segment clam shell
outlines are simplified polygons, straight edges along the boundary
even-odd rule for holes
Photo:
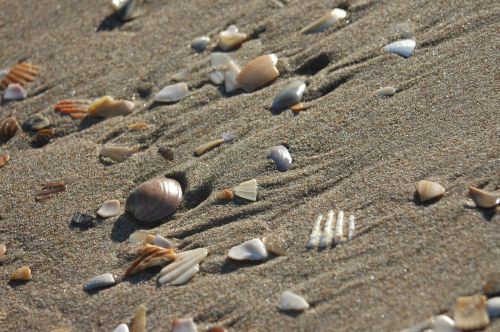
[[[432,320],[432,328],[433,332],[459,332],[459,331],[455,326],[455,322],[449,317],[445,315],[438,315],[440,316],[433,317]]]
[[[385,51],[399,55],[405,58],[407,58],[411,57],[415,48],[416,44],[415,40],[411,39],[402,39],[404,40],[399,40],[386,45],[384,48]]]
[[[235,187],[233,191],[236,196],[252,201],[256,201],[257,199],[257,192],[258,188],[257,186],[257,182],[256,178],[251,180],[240,183],[237,187]]]
[[[388,86],[386,87],[382,87],[375,91],[375,94],[380,97],[389,96],[391,96],[395,94],[397,90],[393,87],[392,86]]]
[[[336,8],[326,14],[319,19],[307,26],[300,31],[305,34],[322,32],[338,22],[347,16],[347,13],[344,9]]]
[[[146,306],[142,303],[136,310],[132,322],[130,326],[130,332],[146,332]]]
[[[39,72],[40,67],[38,65],[26,63],[19,63],[10,69],[5,77],[3,77],[0,83],[0,90],[7,88],[9,84],[14,83],[18,83],[23,86],[27,85],[27,83],[34,81]]]
[[[290,153],[286,147],[282,145],[278,145],[280,146],[275,146],[270,149],[269,154],[269,158],[273,160],[276,164],[277,169],[282,172],[287,171],[290,167],[292,163],[292,158]]]
[[[279,76],[279,72],[276,66],[278,59],[275,54],[269,54],[267,55],[263,55],[256,58],[247,63],[238,76],[236,80],[239,85],[247,92],[251,92],[274,80]]]
[[[109,201],[104,202],[100,209],[96,212],[96,214],[103,218],[107,218],[118,215],[120,212],[120,201],[118,200],[107,200]]]
[[[434,182],[425,180],[420,180],[416,185],[416,190],[419,196],[420,202],[424,202],[442,197],[445,193],[445,188],[439,184]]]
[[[174,285],[181,285],[187,283],[199,270],[199,264],[205,259],[208,254],[208,250],[204,248],[200,248],[187,251],[177,254],[174,262],[163,268],[160,272],[160,277],[158,281],[161,286],[166,283],[170,283]]]
[[[239,67],[235,62],[231,60],[227,65],[227,68],[224,75],[225,89],[227,93],[230,93],[235,91],[240,88],[240,87],[236,80],[237,77],[241,71]]]
[[[202,36],[195,38],[191,43],[191,48],[198,52],[201,52],[205,50],[208,45],[208,44],[210,41],[210,37],[206,36]]]
[[[484,191],[473,187],[469,187],[469,194],[474,201],[478,207],[485,208],[490,208],[495,207],[495,206],[500,204],[500,195],[496,195],[496,194]]]
[[[183,83],[179,83],[168,85],[155,95],[154,100],[155,102],[172,103],[177,102],[183,99],[187,96],[189,90],[187,84],[182,82]]]
[[[309,308],[310,307],[307,301],[302,297],[289,291],[284,291],[281,296],[281,298],[279,304],[279,309],[283,311],[303,311]]]
[[[125,210],[132,214],[136,219],[145,223],[155,222],[167,217],[175,212],[179,206],[182,200],[182,189],[180,185],[176,180],[167,178],[160,176],[147,181],[141,184],[130,193],[125,205]]]
[[[488,314],[491,319],[495,318],[500,317],[500,297],[495,297],[487,300],[487,310]]]
[[[457,328],[464,330],[473,330],[485,328],[490,322],[486,308],[486,296],[482,295],[473,295],[475,296],[458,297],[455,305],[453,317]]]
[[[12,281],[28,281],[32,280],[32,274],[30,269],[28,266],[24,266],[20,268],[12,273],[10,279]]]
[[[305,82],[298,80],[294,80],[286,85],[274,99],[272,104],[271,109],[278,111],[290,108],[292,106],[299,103],[301,100],[306,88]]]
[[[182,318],[178,319],[175,319],[172,324],[173,326],[172,332],[198,332],[197,327],[192,318]]]
[[[132,102],[125,100],[115,100],[109,96],[106,96],[99,98],[92,103],[91,103],[87,110],[89,116],[107,118],[131,114],[135,106]]]
[[[16,119],[12,116],[9,116],[0,121],[0,141],[7,141],[11,138],[16,134],[20,127],[19,124]]]
[[[95,277],[90,280],[84,285],[84,289],[85,291],[89,291],[94,289],[112,286],[116,283],[115,279],[113,275],[109,273],[107,273]]]
[[[231,248],[228,253],[228,258],[235,260],[242,260],[259,261],[267,259],[268,255],[265,244],[261,240],[256,238],[256,239],[249,240],[237,246]]]
[[[22,128],[27,131],[36,131],[49,127],[51,124],[50,120],[46,117],[39,113],[35,114],[34,114],[25,120],[22,125]]]
[[[129,328],[128,327],[125,323],[122,323],[116,327],[113,331],[114,332],[129,332]]]
[[[6,100],[22,100],[26,98],[27,97],[27,93],[25,89],[20,84],[16,83],[10,83],[4,93],[3,99]]]
[[[140,150],[140,146],[137,145],[132,147],[126,146],[107,146],[103,147],[100,153],[101,156],[109,158],[117,162],[122,162]]]
[[[223,31],[219,34],[218,43],[219,48],[225,51],[230,50],[237,47],[243,43],[248,38],[247,34],[239,32],[238,27],[232,25],[227,28],[227,30]]]

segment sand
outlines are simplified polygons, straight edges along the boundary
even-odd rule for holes
[[[479,293],[488,275],[500,271],[500,215],[471,207],[466,188],[471,184],[494,192],[500,188],[500,163],[498,103],[498,3],[494,1],[284,1],[281,9],[272,1],[147,0],[138,19],[116,26],[104,1],[8,0],[0,2],[0,68],[25,60],[42,66],[41,76],[30,86],[27,100],[1,104],[0,117],[12,114],[21,122],[38,111],[50,118],[59,136],[42,148],[32,148],[29,133],[20,133],[0,147],[12,156],[8,165],[0,169],[0,243],[6,243],[8,260],[0,268],[0,331],[49,331],[60,327],[75,331],[110,331],[122,322],[128,323],[137,307],[144,303],[148,307],[147,331],[169,331],[173,318],[193,317],[201,331],[218,323],[231,331],[398,331],[442,312],[450,314],[457,296]],[[140,183],[160,174],[182,180],[185,192],[183,204],[176,214],[149,230],[173,240],[180,250],[204,246],[210,251],[197,276],[185,286],[156,286],[157,269],[148,271],[92,295],[83,291],[83,284],[96,275],[109,272],[121,277],[131,261],[127,239],[133,230],[144,228],[126,213],[100,222],[88,231],[69,227],[73,212],[94,213],[106,199],[119,199],[123,204],[131,190]],[[232,23],[253,38],[231,54],[241,65],[261,54],[277,53],[281,75],[274,83],[252,93],[237,92],[229,95],[208,81],[210,49],[198,55],[188,45],[197,35],[213,36]],[[135,102],[135,113],[102,121],[74,120],[53,111],[53,104],[66,98],[95,98],[106,94]],[[338,208],[357,217],[358,233],[352,241],[321,252],[305,248],[316,215]],[[238,263],[225,260],[228,249],[249,239],[263,236],[282,242],[287,254],[261,263]],[[275,95],[292,79],[304,79],[308,85],[304,98],[308,109],[297,116],[271,114],[269,108]],[[214,191],[254,178],[259,182],[258,202],[218,202],[213,198]],[[173,105],[153,105],[152,96],[185,69],[190,96]],[[349,11],[348,21],[319,34],[303,35],[299,30],[337,5]],[[415,182],[423,179],[435,180],[446,188],[446,196],[436,203],[423,205],[414,197]],[[142,150],[122,163],[107,163],[98,157],[104,144],[141,144]],[[298,315],[283,314],[276,308],[283,290],[290,290],[307,298],[312,309]],[[266,156],[270,146],[287,143],[294,159],[291,170],[280,173]],[[381,50],[389,41],[412,36],[418,41],[414,56],[406,59]],[[197,158],[192,155],[195,146],[220,136],[224,131],[236,134],[238,139]],[[39,185],[49,181],[65,181],[67,190],[42,203],[34,200]],[[11,272],[24,264],[32,268],[34,280],[22,285],[8,283]],[[382,86],[395,86],[398,91],[393,97],[377,98],[373,92]],[[157,152],[159,146],[169,146],[175,153],[174,161],[165,161]],[[145,131],[130,131],[126,125],[141,121],[151,124]],[[500,319],[485,330],[500,331]]]

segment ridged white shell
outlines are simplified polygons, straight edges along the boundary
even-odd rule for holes
[[[290,167],[292,163],[292,158],[290,153],[286,147],[282,145],[278,145],[280,146],[275,146],[270,149],[269,154],[269,158],[273,160],[276,164],[277,169],[282,172],[287,171]]]
[[[322,32],[323,31],[335,24],[339,21],[347,16],[347,13],[344,9],[336,8],[326,14],[319,19],[302,29],[301,32],[305,34]]]
[[[16,83],[10,83],[4,93],[3,99],[6,100],[22,100],[26,98],[27,97],[27,93],[25,89],[20,84]]]
[[[238,47],[241,44],[248,38],[247,34],[239,32],[238,28],[234,25],[230,25],[225,31],[220,32],[219,36],[218,43],[219,48],[225,51]]]
[[[198,331],[197,327],[192,318],[182,318],[180,319],[175,319],[173,322],[173,327],[172,332],[196,332]]]
[[[107,200],[109,201],[104,202],[100,209],[96,212],[96,214],[103,218],[107,218],[118,215],[120,212],[120,201],[118,200]]]
[[[382,97],[387,96],[391,96],[395,94],[397,90],[393,87],[392,86],[388,86],[386,87],[379,88],[377,91],[376,89],[375,93],[376,95]]]
[[[208,45],[208,44],[210,41],[210,37],[206,36],[202,36],[195,38],[191,43],[191,49],[192,47],[195,51],[200,52],[204,51]]]
[[[129,328],[128,327],[125,323],[122,323],[116,327],[113,331],[114,332],[129,332]]]
[[[245,260],[258,261],[266,259],[268,255],[265,244],[259,239],[252,239],[245,242],[237,246],[231,248],[228,253],[228,258],[235,260]]]
[[[444,195],[445,193],[445,188],[439,184],[434,182],[425,180],[420,180],[416,185],[416,190],[419,196],[421,202],[425,202],[431,200],[436,199]]]
[[[266,55],[260,56],[252,60],[244,66],[236,80],[239,85],[247,92],[251,92],[274,80],[279,76],[279,72],[276,66],[278,59],[275,54],[270,54]]]
[[[283,311],[302,311],[307,309],[310,307],[307,301],[302,297],[289,291],[284,291],[281,296],[281,298],[279,304],[279,309]]]
[[[246,181],[241,183],[233,190],[235,195],[242,198],[252,201],[256,201],[257,199],[257,192],[258,188],[256,179],[251,179],[253,180]]]
[[[495,207],[495,206],[500,204],[500,196],[489,192],[472,187],[469,187],[469,194],[474,201],[478,207],[485,208],[490,208]]]
[[[298,80],[293,80],[283,88],[280,92],[274,99],[271,108],[276,111],[287,109],[294,105],[299,103],[301,100],[306,88],[305,82]]]
[[[488,314],[491,319],[498,317],[500,317],[500,297],[495,297],[487,300],[487,310]]]
[[[175,261],[163,268],[160,272],[158,281],[161,286],[166,283],[170,283],[174,285],[182,285],[189,281],[199,270],[199,264],[205,259],[208,254],[208,250],[204,248],[200,248],[183,252],[176,255]]]
[[[393,53],[399,55],[403,57],[408,58],[412,55],[415,48],[416,44],[415,40],[409,39],[402,39],[404,40],[399,40],[391,43],[385,46],[384,49],[385,51]]]
[[[115,279],[113,275],[109,273],[107,273],[95,277],[88,281],[84,286],[84,291],[88,291],[99,288],[106,287],[113,285],[116,283]]]
[[[177,83],[170,85],[166,86],[159,92],[155,96],[153,101],[159,102],[170,103],[177,102],[183,99],[187,96],[188,92],[188,87],[186,83]]]

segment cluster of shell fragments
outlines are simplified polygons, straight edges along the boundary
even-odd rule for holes
[[[328,248],[333,244],[337,245],[341,243],[345,240],[344,235],[344,211],[338,211],[336,219],[335,218],[335,212],[329,209],[324,226],[322,231],[321,226],[325,218],[323,214],[319,214],[314,224],[306,247],[310,249],[317,248]],[[348,221],[347,240],[350,241],[354,238],[355,224],[355,217],[350,214]]]

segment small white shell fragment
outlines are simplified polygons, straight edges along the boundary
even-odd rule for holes
[[[334,239],[334,243],[337,244],[341,243],[343,239],[343,233],[344,217],[344,213],[343,211],[339,211],[337,215],[337,219],[336,223]]]
[[[334,216],[334,212],[333,210],[329,210],[327,216],[327,217],[320,240],[319,247],[321,248],[325,248],[331,246],[333,238],[333,230]]]
[[[500,204],[500,195],[496,195],[496,194],[484,191],[473,187],[469,187],[469,194],[474,201],[478,207],[485,208],[490,208],[495,207],[495,206]]]
[[[224,81],[224,79],[225,73],[221,71],[214,71],[209,74],[209,79],[216,85],[222,84]]]
[[[297,104],[301,101],[306,88],[305,82],[301,80],[293,80],[284,87],[274,99],[272,104],[271,109],[278,111],[290,108],[292,106]]]
[[[237,246],[231,248],[228,253],[228,258],[235,260],[246,260],[257,261],[264,260],[268,257],[268,253],[265,245],[260,239],[254,238],[256,239],[249,240]]]
[[[348,241],[351,241],[354,235],[355,229],[355,219],[354,215],[350,215],[349,217],[348,226]]]
[[[0,70],[0,80],[3,80],[8,74],[10,69],[2,69],[4,70]]]
[[[144,230],[136,230],[130,235],[128,240],[130,244],[142,245],[147,235],[147,232]]]
[[[168,249],[172,248],[176,247],[175,246],[172,242],[160,235],[156,235],[154,238],[153,242],[152,244],[156,246]]]
[[[459,332],[459,331],[455,326],[455,322],[449,317],[445,315],[439,315],[437,316],[432,318],[432,328],[433,332]]]
[[[419,196],[420,202],[424,202],[436,199],[442,197],[445,193],[445,188],[439,184],[438,183],[426,180],[420,180],[416,185],[416,190]]]
[[[324,218],[323,214],[319,214],[313,226],[309,239],[308,243],[306,247],[310,249],[318,247],[320,241],[321,231],[321,225]]]
[[[205,50],[208,45],[208,44],[210,41],[210,37],[206,36],[202,36],[195,38],[191,43],[191,48],[198,52],[201,52]]]
[[[129,332],[129,329],[127,325],[128,324],[122,323],[116,327],[113,331],[114,332]]]
[[[387,86],[385,87],[379,88],[379,89],[375,91],[375,94],[380,97],[391,96],[395,94],[397,90],[393,87],[391,86]]]
[[[179,319],[175,319],[173,322],[173,327],[172,332],[198,332],[197,327],[192,318],[183,318]]]
[[[182,82],[183,83],[178,83],[170,85],[165,86],[162,90],[155,95],[154,101],[159,102],[170,103],[177,102],[183,99],[187,96],[189,90],[187,84]]]
[[[228,54],[219,52],[212,52],[210,56],[210,66],[215,69],[217,70],[221,68],[225,68],[230,61],[232,61],[231,57]]]
[[[416,44],[415,40],[411,39],[402,39],[404,40],[399,40],[386,45],[384,48],[385,51],[399,55],[405,58],[410,58],[415,48]]]
[[[457,297],[453,313],[453,318],[458,329],[463,330],[471,330],[482,329],[489,325],[490,321],[486,308],[486,296],[482,295],[475,295],[471,296]]]
[[[3,99],[6,100],[22,100],[26,98],[27,97],[27,93],[26,91],[20,84],[16,83],[10,83],[4,93]]]
[[[100,154],[100,156],[109,158],[117,162],[122,162],[140,150],[140,145],[135,145],[137,146],[105,146],[101,149]]]
[[[307,309],[310,307],[307,301],[302,297],[289,291],[284,291],[281,296],[281,298],[279,304],[279,309],[283,311],[302,311]]]
[[[487,300],[487,311],[490,318],[491,319],[495,318],[500,317],[500,297],[494,297]]]
[[[276,164],[277,169],[282,172],[287,171],[290,167],[292,163],[292,159],[291,155],[289,151],[285,146],[281,145],[277,146],[275,146],[271,148],[268,155],[270,159],[272,159]]]
[[[256,201],[257,199],[257,192],[258,188],[256,179],[251,180],[240,183],[236,188],[235,186],[234,191],[233,189],[235,195],[242,198],[252,201]]]
[[[344,10],[339,8],[335,8],[317,20],[302,29],[301,32],[305,34],[321,32],[332,26],[347,16],[347,12]]]
[[[239,32],[239,29],[234,25],[230,25],[226,30],[219,33],[218,45],[220,49],[225,51],[230,50],[237,47],[243,43],[248,38],[247,34]]]
[[[104,202],[100,209],[96,212],[97,215],[103,218],[107,218],[115,216],[119,214],[120,212],[120,201],[118,200],[109,200],[105,202]]]
[[[85,291],[89,291],[94,289],[106,287],[114,285],[116,283],[115,279],[113,275],[109,273],[105,273],[105,274],[100,275],[93,278],[84,285],[84,289]]]
[[[279,58],[274,54],[266,54],[268,55],[263,55],[256,58],[247,63],[242,69],[236,80],[239,85],[247,92],[251,92],[274,80],[279,76],[279,72],[276,66]]]
[[[235,91],[240,88],[239,84],[237,83],[236,78],[239,74],[241,70],[240,68],[235,62],[231,60],[227,65],[227,69],[226,69],[224,77],[225,87],[226,93],[230,93]]]
[[[190,280],[199,270],[199,264],[205,259],[208,254],[208,250],[204,248],[200,248],[183,252],[176,255],[175,261],[163,268],[160,272],[158,281],[160,285],[167,283],[171,283],[174,285],[179,285],[184,284]]]

